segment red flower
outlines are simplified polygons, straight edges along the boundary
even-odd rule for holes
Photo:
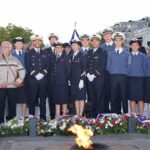
[[[107,116],[106,118],[105,116],[105,122],[109,121],[108,120]]]
[[[130,118],[126,115],[123,117],[126,119]]]
[[[113,121],[112,124],[115,125],[115,121]]]
[[[103,129],[104,127],[104,125],[100,125],[100,128]]]
[[[95,123],[95,125],[98,125],[98,120],[96,120]]]

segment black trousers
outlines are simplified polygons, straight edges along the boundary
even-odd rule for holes
[[[121,112],[121,104],[122,102],[123,109],[123,113],[128,113],[128,108],[127,93],[127,76],[125,75],[111,75],[110,80],[110,89],[111,105],[111,111],[112,113],[116,113],[120,114]]]
[[[48,91],[47,92],[49,104],[50,115],[51,119],[54,119],[55,117],[55,105],[52,100],[52,91],[50,81],[49,79],[48,86]]]
[[[34,115],[35,115],[35,110],[36,102],[39,97],[40,101],[40,118],[46,120],[46,105],[47,89],[47,79],[45,76],[44,78],[38,81],[34,78],[30,78],[28,81],[28,102],[29,110],[29,114]]]
[[[93,82],[88,82],[89,93],[92,106],[92,116],[94,117],[98,117],[96,116],[100,113],[104,113],[105,109],[104,104],[105,106],[104,97],[105,95],[104,90],[105,86],[104,88],[105,78],[103,76],[102,77],[96,78],[95,78]]]
[[[9,88],[7,89],[0,89],[0,123],[3,123],[4,122],[4,118],[5,112],[6,100],[8,103],[8,115],[7,119],[9,120],[14,118],[16,115],[16,88]]]
[[[105,113],[110,113],[109,105],[110,103],[110,74],[107,70],[105,73],[105,107],[104,105],[105,109]]]

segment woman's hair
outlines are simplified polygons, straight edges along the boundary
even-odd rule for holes
[[[9,45],[10,49],[12,49],[12,45],[11,42],[7,41],[3,41],[1,44],[1,47],[6,44]]]

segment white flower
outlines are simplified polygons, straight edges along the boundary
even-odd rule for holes
[[[64,121],[61,127],[60,125],[60,130],[64,130],[66,127],[66,123]]]
[[[112,127],[113,127],[113,124],[110,123],[109,126]]]
[[[18,127],[23,127],[24,125],[24,119],[25,118],[21,117],[18,119]]]
[[[120,116],[118,115],[114,113],[115,114],[112,114],[113,119],[114,118],[118,118]]]
[[[17,128],[17,124],[13,124],[11,127],[11,129]]]
[[[39,132],[44,133],[44,130],[43,129]]]
[[[106,130],[108,128],[108,124],[106,124],[105,127]]]
[[[100,119],[100,123],[103,124],[104,122],[103,118],[101,121]]]
[[[50,129],[49,128],[47,132],[49,132],[49,133],[53,131]]]

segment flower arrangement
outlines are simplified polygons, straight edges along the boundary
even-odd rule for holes
[[[97,118],[96,119],[90,118],[81,117],[73,116],[63,116],[59,118],[52,120],[45,121],[41,121],[37,119],[37,134],[43,136],[62,135],[72,135],[70,134],[72,133],[68,132],[68,128],[75,124],[81,125],[83,127],[87,129],[91,129],[94,133],[94,135],[99,135],[127,133],[128,131],[128,126],[127,128],[128,122],[128,117],[130,116],[113,114],[108,116],[101,115]],[[28,135],[29,133],[29,123],[30,115],[29,117],[23,118],[15,118],[5,123],[0,125],[0,136],[5,136]],[[150,134],[150,122],[146,123],[141,122],[140,118],[136,118],[136,132],[139,133],[143,133]]]

